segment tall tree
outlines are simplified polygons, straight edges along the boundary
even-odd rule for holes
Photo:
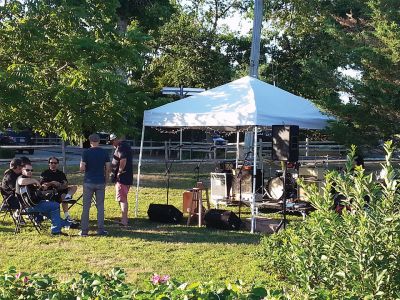
[[[239,36],[228,28],[221,25],[220,21],[230,15],[239,8],[241,1],[232,0],[216,1],[179,1],[182,5],[176,5],[176,12],[168,23],[161,27],[157,39],[153,40],[151,46],[153,50],[152,55],[148,57],[148,64],[142,77],[147,86],[152,87],[154,94],[158,94],[162,86],[184,86],[210,88],[230,81],[235,75],[236,68],[240,68],[242,62],[248,59],[250,46],[250,38]]]
[[[400,132],[399,116],[400,112],[400,2],[390,0],[369,0],[364,2],[362,9],[354,9],[349,7],[345,15],[337,16],[337,20],[341,24],[342,28],[352,39],[354,47],[349,51],[352,59],[349,67],[359,72],[359,78],[349,78],[346,91],[350,96],[349,102],[340,106],[337,112],[342,121],[337,123],[332,132],[338,137],[346,137],[348,141],[354,140],[362,144],[367,144],[382,139],[392,138]]]
[[[271,23],[266,37],[271,37],[269,52],[272,62],[266,69],[265,77],[272,81],[271,73],[279,86],[311,99],[338,117],[338,121],[331,126],[331,132],[336,140],[348,144],[365,144],[372,143],[378,139],[392,136],[400,130],[395,121],[399,111],[399,77],[399,2],[390,0],[350,0],[328,1],[312,0],[308,1],[292,0],[272,0],[267,2],[266,18]],[[348,77],[341,70],[359,71],[360,77]],[[351,97],[345,102],[341,96],[345,92]]]
[[[125,74],[142,68],[145,36],[133,25],[128,27],[127,33],[123,36],[117,29],[118,21],[116,11],[119,5],[118,1],[71,1],[63,0],[45,1],[35,0],[22,2],[10,0],[0,7],[0,98],[0,123],[20,124],[42,133],[54,132],[65,138],[76,141],[81,137],[84,131],[109,130],[124,132],[131,130],[130,123],[137,117],[136,112],[143,102],[144,96],[137,91],[132,80],[126,80]]]

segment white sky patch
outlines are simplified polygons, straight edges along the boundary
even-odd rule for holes
[[[226,25],[230,30],[240,32],[241,35],[245,35],[249,33],[249,32],[252,28],[253,24],[252,20],[247,19],[243,17],[238,13],[236,13],[232,16],[224,19],[219,20],[218,24],[219,26]]]
[[[338,72],[353,79],[360,80],[362,79],[362,72],[358,70],[355,70],[350,67],[346,68],[338,68]],[[354,101],[354,95],[350,94],[352,93],[344,92],[339,92],[339,97],[344,104],[346,104],[350,102],[351,101],[349,100]]]
[[[343,74],[343,75],[348,76],[354,79],[361,80],[362,76],[362,72],[357,70],[352,69],[349,67],[347,68],[338,68],[338,71]]]

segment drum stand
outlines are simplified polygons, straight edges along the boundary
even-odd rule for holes
[[[283,175],[283,192],[282,201],[283,199],[282,206],[282,219],[278,225],[275,231],[276,232],[278,232],[283,226],[283,229],[286,229],[287,220],[286,217],[286,200],[287,202],[286,195],[286,180],[287,166],[287,162],[284,162]]]

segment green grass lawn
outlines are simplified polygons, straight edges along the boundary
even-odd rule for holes
[[[129,198],[130,206],[130,223],[128,228],[120,228],[117,223],[120,217],[119,208],[114,199],[114,186],[107,186],[105,203],[106,229],[110,232],[108,237],[98,237],[94,235],[84,238],[78,236],[79,230],[68,230],[69,236],[57,237],[50,236],[48,228],[42,234],[38,234],[31,226],[25,226],[20,234],[14,235],[12,220],[8,217],[0,219],[0,264],[3,270],[14,265],[19,271],[30,271],[51,274],[60,280],[64,280],[74,276],[79,272],[85,270],[92,272],[107,272],[118,265],[127,271],[127,281],[141,285],[154,273],[167,274],[182,281],[234,281],[241,278],[245,283],[264,282],[270,286],[276,282],[274,276],[263,268],[263,263],[257,254],[261,234],[253,234],[243,231],[221,231],[193,226],[187,227],[184,221],[179,225],[173,225],[149,222],[147,215],[147,209],[150,203],[166,203],[165,168],[163,164],[145,164],[143,168],[142,186],[139,196],[139,208],[138,217],[134,218],[134,207],[136,187],[132,188]],[[170,193],[169,202],[182,210],[182,194],[184,190],[193,187],[196,181],[194,169],[195,165],[174,165],[171,169]],[[77,168],[71,168],[71,172],[68,176],[71,184],[79,184],[77,195],[82,193],[82,175],[77,172]],[[207,179],[215,165],[202,165],[200,171],[200,178]],[[91,208],[91,233],[95,234],[96,224],[96,207]],[[71,210],[71,216],[80,220],[81,206],[75,205]],[[34,177],[39,175],[39,171],[47,166],[35,166]],[[231,209],[236,211],[237,207]]]

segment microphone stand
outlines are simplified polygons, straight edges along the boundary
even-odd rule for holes
[[[248,151],[245,156],[243,162],[243,163],[240,168],[238,173],[237,178],[239,178],[239,219],[241,215],[242,193],[242,181],[243,169],[248,157],[251,152],[252,151]]]
[[[169,202],[169,197],[170,179],[170,172],[172,165],[174,161],[172,159],[169,164],[168,166],[168,161],[165,161],[166,171],[164,175],[165,176],[167,176],[167,194],[166,201],[168,206]],[[174,149],[179,149],[184,145],[179,145]]]
[[[206,158],[209,154],[215,147],[216,146],[211,146],[208,151],[209,152],[205,154],[201,161],[197,163],[196,168],[195,166],[194,170],[196,173],[196,182],[199,182],[200,179],[199,176],[200,165],[202,165]]]
[[[170,170],[172,166],[172,160],[168,166],[168,162],[166,160],[166,171],[164,175],[165,176],[167,176],[167,189],[166,202],[168,206],[169,202],[169,196],[170,180]]]

